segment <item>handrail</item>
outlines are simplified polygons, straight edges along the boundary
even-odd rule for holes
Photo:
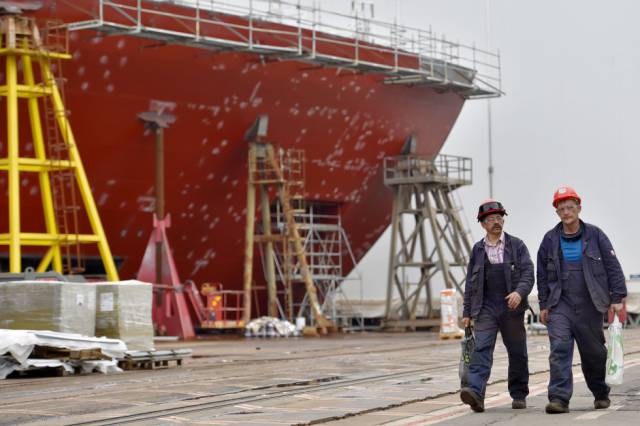
[[[408,180],[431,180],[444,183],[446,180],[453,185],[467,185],[472,183],[472,158],[456,156],[442,154],[435,157],[422,156],[416,155],[407,155],[384,158],[384,180],[387,185],[398,183],[402,183]]]
[[[168,1],[140,0],[86,0],[87,19],[67,23],[69,30],[94,29],[102,28],[133,34],[175,37],[177,42],[218,44],[254,51],[286,52],[319,60],[345,62],[355,67],[374,68],[371,70],[402,76],[413,75],[444,84],[476,87],[476,94],[498,97],[501,93],[501,65],[499,52],[480,49],[475,46],[450,41],[429,29],[425,30],[326,10],[301,1],[278,1],[279,11],[273,11],[269,0],[237,0],[234,4],[220,0],[176,0]],[[98,19],[94,16],[97,7]]]

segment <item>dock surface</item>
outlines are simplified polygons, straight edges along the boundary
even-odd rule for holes
[[[330,423],[338,425],[508,424],[516,418],[529,425],[550,418],[543,413],[548,379],[548,339],[546,335],[530,336],[528,342],[531,377],[531,393],[526,410],[510,410],[511,401],[506,390],[507,363],[505,350],[499,338],[486,400],[487,412],[480,414],[473,413],[459,401],[458,365],[460,349],[459,340],[438,340],[435,333],[364,333],[312,338],[272,339],[228,339],[159,343],[158,349],[192,348],[194,357],[185,361],[182,366],[156,370],[137,370],[111,375],[98,374],[75,376],[8,379],[0,382],[0,425],[26,424],[61,425],[120,425],[124,424],[161,425],[189,424],[198,425],[274,425]],[[598,420],[632,425],[640,412],[640,329],[626,329],[625,334],[625,384],[612,389],[612,409],[592,411],[592,400],[581,375],[576,349],[574,373],[576,384],[570,414],[552,417],[554,422],[572,423],[576,420]]]

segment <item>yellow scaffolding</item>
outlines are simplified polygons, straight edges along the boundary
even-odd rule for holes
[[[61,248],[88,243],[97,244],[104,266],[109,281],[118,281],[118,275],[106,237],[64,106],[63,98],[52,68],[51,60],[69,59],[66,32],[62,34],[59,28],[46,34],[48,42],[54,42],[56,46],[42,41],[38,27],[33,19],[14,15],[0,16],[0,57],[5,58],[6,68],[5,84],[0,86],[0,97],[6,98],[7,112],[7,158],[0,158],[0,171],[8,171],[9,232],[0,234],[0,245],[9,245],[10,273],[21,273],[21,252],[23,246],[49,247],[38,265],[37,271],[44,271],[50,268],[63,274]],[[65,225],[66,233],[60,231],[59,215],[56,209],[65,208],[56,205],[55,198],[56,194],[51,181],[53,174],[65,172],[75,179],[91,229],[91,234],[70,233]],[[38,173],[46,233],[24,232],[21,227],[20,212],[20,173]],[[68,159],[54,158],[46,152],[51,153],[50,141],[45,140],[38,102],[39,97],[45,99],[50,107],[56,131]],[[20,157],[19,120],[18,113],[19,99],[26,100],[33,142],[35,157]],[[34,63],[39,66],[41,82],[35,82]],[[20,60],[22,67],[23,82],[18,81]]]

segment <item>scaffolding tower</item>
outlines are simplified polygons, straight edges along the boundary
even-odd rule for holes
[[[64,101],[64,91],[61,62],[72,57],[68,52],[68,39],[66,29],[59,24],[48,24],[41,31],[33,19],[20,16],[16,7],[16,13],[5,10],[6,14],[0,16],[0,56],[5,64],[6,73],[0,85],[0,97],[6,98],[7,156],[0,159],[0,170],[8,173],[8,233],[0,233],[0,245],[9,245],[9,272],[18,274],[22,269],[22,247],[45,247],[46,249],[36,270],[43,272],[50,268],[59,273],[80,273],[84,270],[80,244],[97,244],[108,280],[118,281],[117,272],[73,135]],[[34,173],[38,175],[44,218],[45,232],[26,232],[20,220],[20,193],[22,173]],[[34,157],[21,156],[29,139],[20,133],[20,102],[26,102],[34,151]],[[91,233],[80,233],[83,206]]]
[[[382,327],[391,328],[412,328],[439,325],[439,320],[435,318],[434,293],[436,286],[455,289],[462,294],[471,247],[469,235],[461,220],[460,210],[453,196],[455,189],[472,183],[471,158],[441,155],[434,158],[411,154],[410,146],[415,146],[415,139],[410,137],[404,150],[408,155],[384,158],[384,182],[394,193],[393,210],[391,222],[391,241],[386,306]]]
[[[300,150],[284,151],[275,149],[272,143],[267,140],[268,116],[262,114],[247,132],[245,138],[249,143],[249,153],[247,195],[244,282],[244,322],[248,323],[251,318],[253,273],[253,264],[254,242],[264,244],[267,260],[265,270],[267,276],[268,312],[270,316],[278,317],[274,246],[278,244],[282,245],[284,254],[284,273],[288,282],[284,284],[289,297],[293,297],[292,270],[297,269],[302,279],[305,293],[304,297],[308,299],[313,323],[321,332],[325,333],[336,326],[323,313],[318,298],[318,292],[312,277],[304,246],[304,241],[294,215],[304,211],[303,204],[304,178],[304,156]],[[272,234],[271,212],[272,198],[277,198],[280,204],[284,221],[283,233]],[[256,188],[260,194],[261,226],[256,234]]]
[[[355,313],[353,308],[343,289],[346,281],[357,281],[362,285],[358,272],[351,279],[345,275],[346,268],[344,264],[345,260],[355,268],[357,264],[350,242],[342,223],[339,206],[329,203],[306,203],[304,210],[295,211],[294,217],[301,237],[310,272],[317,291],[322,313],[342,329],[360,329],[364,326],[362,316]],[[287,257],[286,245],[278,245],[273,253],[277,275],[277,280],[281,285],[285,308],[281,315],[292,321],[297,317],[311,318],[311,308],[308,294],[296,298],[296,288],[300,288],[304,280],[299,264]],[[272,233],[283,233],[286,229],[286,222],[280,203],[277,201],[272,211],[273,226]],[[263,265],[270,260],[263,255]]]

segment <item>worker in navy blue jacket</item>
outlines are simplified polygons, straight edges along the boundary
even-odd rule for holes
[[[525,328],[523,319],[525,311],[528,307],[527,297],[532,290],[534,278],[533,265],[526,246],[521,240],[503,231],[505,210],[501,203],[490,199],[480,205],[477,218],[487,235],[474,245],[468,267],[465,287],[464,300],[463,321],[466,328],[474,320],[476,346],[472,354],[467,377],[468,386],[461,389],[460,399],[478,413],[484,411],[484,399],[487,380],[490,376],[497,333],[500,332],[508,353],[509,362],[508,375],[508,387],[512,400],[512,409],[526,409],[526,397],[529,393],[528,384],[528,363]]]
[[[618,313],[622,308],[622,302],[627,293],[624,275],[609,239],[602,230],[579,219],[581,208],[581,199],[573,188],[564,186],[558,189],[554,195],[553,204],[561,222],[545,235],[538,252],[537,261],[537,282],[540,306],[540,320],[547,325],[550,342],[550,380],[548,390],[549,402],[546,407],[546,412],[551,414],[569,412],[569,403],[573,389],[572,362],[575,339],[580,354],[582,370],[587,384],[594,397],[594,409],[602,409],[610,407],[609,388],[605,382],[605,367],[607,354],[603,329],[603,314],[611,307]]]

